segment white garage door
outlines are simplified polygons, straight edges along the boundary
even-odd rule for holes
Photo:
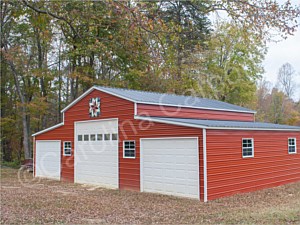
[[[171,139],[141,139],[141,191],[160,193],[165,194],[195,198],[199,199],[199,167],[198,144],[198,138],[173,138]]]
[[[36,156],[35,160],[36,166],[36,176],[39,177],[43,177],[55,179],[60,179],[61,169],[61,142],[59,141],[36,141]]]
[[[112,120],[108,120],[81,122],[75,122],[75,127],[75,182],[80,183],[94,184],[106,187],[118,188],[118,122],[117,118]]]

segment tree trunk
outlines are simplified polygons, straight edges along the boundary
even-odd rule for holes
[[[15,66],[11,60],[8,60],[8,62],[11,68],[15,83],[16,91],[20,99],[21,103],[21,112],[22,122],[23,128],[22,126],[23,132],[23,144],[25,159],[31,159],[31,155],[30,142],[29,137],[30,139],[30,128],[29,121],[27,118],[27,110],[26,103],[27,103],[23,92],[22,91],[19,83],[18,74],[16,70]],[[7,49],[5,45],[5,50],[7,54],[8,50]]]

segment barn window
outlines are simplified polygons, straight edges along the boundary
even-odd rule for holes
[[[104,140],[110,140],[110,134],[104,134]]]
[[[82,141],[82,135],[78,135],[78,141]]]
[[[135,141],[124,141],[123,144],[123,158],[135,158]]]
[[[90,140],[93,141],[97,140],[96,139],[96,135],[95,134],[91,134],[90,136]]]
[[[118,140],[118,134],[114,133],[112,135],[112,140]]]
[[[101,134],[97,134],[97,141],[99,141],[103,140],[103,135]]]
[[[288,138],[288,150],[289,154],[297,153],[296,152],[296,138]]]
[[[252,157],[254,157],[254,142],[253,138],[246,138],[248,139],[244,138],[246,139],[242,139],[242,154],[243,158]]]
[[[71,142],[67,141],[69,142],[64,142],[64,156],[71,156]]]

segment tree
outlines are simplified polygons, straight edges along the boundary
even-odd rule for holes
[[[242,27],[234,22],[228,23],[220,22],[217,27],[208,43],[208,49],[204,59],[206,67],[205,71],[199,71],[199,81],[204,97],[209,97],[236,104],[245,105],[254,100],[256,88],[256,82],[264,72],[261,64],[264,58],[265,46],[263,42],[250,32],[246,27]]]
[[[243,25],[249,29],[249,31],[257,35],[262,39],[271,40],[274,36],[274,31],[282,37],[286,38],[295,32],[298,25],[297,19],[299,18],[300,14],[300,6],[298,5],[293,6],[291,1],[286,1],[282,4],[275,0],[271,1],[267,0],[250,0],[246,1],[242,0],[214,0],[208,2],[208,11],[211,12],[222,11],[226,11],[229,17],[233,20]]]
[[[61,121],[60,110],[62,108],[94,84],[115,86],[136,89],[184,94],[210,97],[242,105],[252,104],[255,88],[255,82],[261,73],[261,63],[264,53],[264,41],[269,39],[272,30],[277,29],[284,37],[294,32],[296,24],[295,20],[299,15],[299,7],[294,7],[288,2],[280,5],[275,1],[262,0],[238,1],[217,0],[209,1],[190,0],[186,1],[171,0],[165,1],[137,1],[133,0],[121,1],[96,1],[92,0],[80,1],[64,1],[2,0],[1,5],[1,114],[2,138],[6,160],[21,159],[24,151],[25,158],[31,157],[30,134]],[[209,20],[209,13],[225,11],[234,22],[230,24],[220,24],[215,31]]]
[[[278,83],[281,90],[286,94],[288,98],[292,98],[294,94],[296,86],[295,79],[296,74],[291,64],[287,63],[286,63],[282,65],[279,70],[277,80],[278,78]]]
[[[270,82],[265,80],[261,80],[258,84],[257,95],[257,103],[256,108],[257,112],[256,119],[258,121],[275,123],[279,123],[293,125],[298,125],[300,122],[300,112],[299,103],[293,101],[293,99],[288,98],[286,94],[276,88],[272,88]]]

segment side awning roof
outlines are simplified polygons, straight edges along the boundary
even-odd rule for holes
[[[298,126],[294,126],[275,124],[270,123],[252,122],[229,121],[215,120],[208,120],[194,119],[182,118],[156,117],[135,116],[135,119],[164,123],[183,126],[199,128],[212,129],[216,129],[239,130],[270,130],[293,131],[300,131],[300,127]]]

